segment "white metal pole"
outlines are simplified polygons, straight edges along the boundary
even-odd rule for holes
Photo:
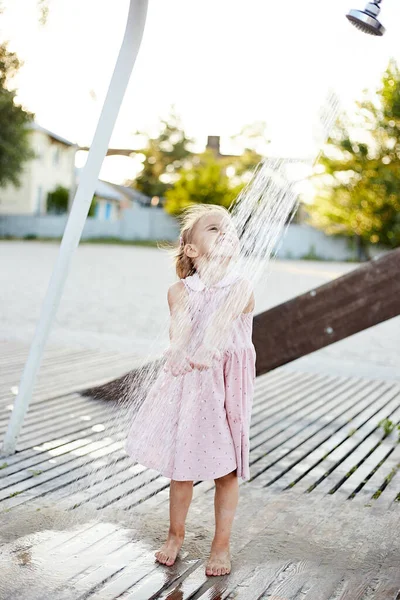
[[[124,37],[88,156],[86,164],[83,170],[61,243],[57,260],[51,277],[27,360],[20,383],[19,390],[4,439],[1,454],[6,456],[14,453],[18,436],[31,398],[34,385],[40,366],[45,345],[60,301],[72,258],[80,239],[95,190],[102,163],[106,155],[112,133],[141,43],[146,19],[148,0],[130,0],[130,4]]]

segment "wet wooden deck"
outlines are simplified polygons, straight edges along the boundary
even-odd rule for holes
[[[303,600],[400,600],[400,447],[397,430],[386,436],[378,424],[387,417],[396,425],[400,419],[400,384],[392,382],[314,374],[281,369],[257,379],[251,430],[251,481],[241,485],[240,501],[232,541],[233,568],[230,576],[210,578],[203,573],[212,536],[213,514],[213,482],[195,484],[194,499],[188,516],[188,533],[181,556],[172,569],[156,564],[153,553],[167,531],[169,481],[154,471],[131,464],[123,449],[124,441],[113,425],[116,410],[110,403],[81,396],[78,391],[119,376],[133,367],[133,357],[108,353],[56,351],[46,354],[32,404],[15,455],[0,459],[0,600],[22,599],[83,600],[169,598]],[[3,436],[13,399],[12,386],[18,385],[27,349],[17,344],[0,343],[0,429]]]

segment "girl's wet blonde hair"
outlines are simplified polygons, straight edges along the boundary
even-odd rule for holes
[[[179,279],[183,279],[195,273],[196,269],[192,259],[185,254],[185,245],[192,242],[192,236],[194,227],[202,217],[214,212],[218,212],[230,217],[230,211],[221,205],[205,204],[198,203],[190,206],[184,209],[179,218],[180,224],[180,238],[177,246],[174,245],[171,252],[175,263],[176,272]]]

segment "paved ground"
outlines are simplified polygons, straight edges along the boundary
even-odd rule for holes
[[[168,344],[168,311],[165,291],[176,279],[169,257],[159,249],[110,245],[84,245],[79,247],[74,257],[62,300],[49,340],[48,349],[52,346],[120,352],[139,355],[157,353]],[[57,243],[26,241],[0,241],[0,318],[1,340],[16,340],[30,344],[59,247]],[[292,368],[400,380],[400,317],[317,352],[292,364]],[[299,261],[274,261],[269,275],[261,278],[256,287],[256,311],[260,312],[276,304],[315,287],[356,268],[357,264]]]

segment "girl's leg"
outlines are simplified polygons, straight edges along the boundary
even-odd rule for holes
[[[171,480],[170,489],[170,526],[167,540],[159,550],[155,554],[157,560],[161,563],[170,566],[174,564],[177,555],[183,543],[185,532],[185,524],[186,518],[192,498],[193,492],[193,481],[179,481]]]
[[[238,479],[235,470],[227,475],[214,480],[216,485],[214,502],[215,510],[215,535],[212,543],[211,552],[206,568],[206,575],[224,575],[229,573],[231,568],[230,553],[230,535],[238,501]]]

